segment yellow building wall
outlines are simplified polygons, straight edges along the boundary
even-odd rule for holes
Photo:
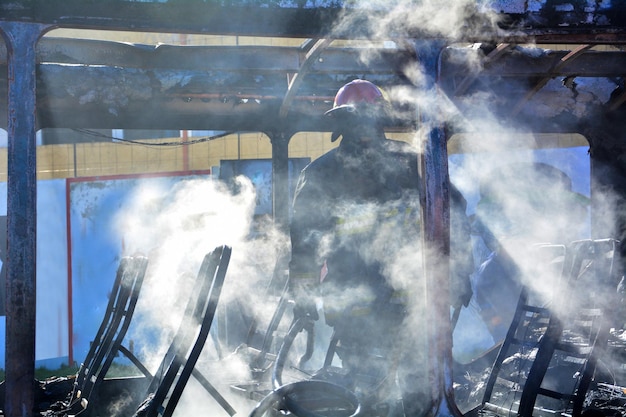
[[[229,135],[220,138],[194,143],[195,137],[187,137],[187,146],[184,138],[146,139],[141,144],[118,141],[37,146],[37,176],[38,180],[80,177],[147,174],[165,172],[206,171],[218,166],[221,160],[254,159],[269,159],[273,156],[269,138],[261,133],[242,133]],[[330,142],[330,133],[297,133],[292,139],[289,146],[289,157],[309,157],[315,159],[338,144]],[[0,148],[0,181],[7,181],[7,148]]]
[[[139,144],[120,141],[37,146],[37,178],[41,180],[65,178],[122,175],[133,175],[172,172],[207,171],[219,166],[221,160],[253,159],[272,159],[272,148],[269,138],[261,133],[240,133],[205,141],[193,136],[161,139],[144,139]],[[309,132],[299,132],[291,138],[288,150],[290,159],[308,157],[314,160],[338,145],[339,141],[331,142],[329,133]],[[588,146],[585,138],[578,134],[562,134],[560,135],[528,135],[520,139],[529,148]],[[463,135],[454,135],[448,143],[449,153],[472,152],[472,144],[480,141]],[[0,181],[7,181],[7,148],[0,148]],[[391,133],[387,135],[391,139],[412,142],[414,134],[409,133]]]
[[[62,37],[88,39],[107,40],[121,42],[126,42],[149,45],[167,44],[200,46],[221,45],[254,45],[277,46],[298,46],[302,44],[303,39],[236,36],[227,36],[192,34],[159,33],[124,31],[102,31],[75,29],[56,29],[47,33],[45,36],[52,37]]]

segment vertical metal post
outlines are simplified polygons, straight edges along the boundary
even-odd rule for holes
[[[6,354],[5,405],[4,414],[9,417],[31,417],[34,411],[34,381],[36,306],[36,139],[35,131],[36,95],[36,44],[45,29],[44,25],[16,22],[0,22],[0,29],[6,42],[8,57],[8,157],[7,242],[8,259],[6,297]]]
[[[272,146],[272,154],[273,214],[275,223],[284,231],[288,231],[289,219],[289,215],[291,203],[289,200],[289,163],[288,146],[291,134],[283,131],[271,133],[270,138]]]
[[[449,182],[446,132],[442,120],[435,118],[440,112],[435,109],[430,109],[419,113],[420,125],[429,132],[425,140],[419,169],[424,191],[422,213],[422,236],[425,248],[423,262],[426,281],[427,303],[428,309],[430,373],[432,385],[432,399],[434,407],[431,411],[433,416],[460,416],[461,414],[454,401],[452,374],[452,332],[450,323],[449,286],[450,223]],[[424,88],[430,94],[439,94],[437,84],[440,54],[444,44],[439,41],[416,42],[416,52],[426,76],[427,84]]]

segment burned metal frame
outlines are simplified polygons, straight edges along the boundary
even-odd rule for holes
[[[83,128],[111,127],[132,129],[148,126],[157,129],[205,129],[230,131],[239,130],[270,131],[275,128],[275,112],[279,112],[281,124],[291,131],[330,129],[329,123],[321,116],[330,108],[337,86],[357,76],[365,76],[387,84],[406,83],[397,71],[413,59],[406,50],[379,48],[375,57],[366,64],[360,61],[358,48],[321,48],[308,52],[296,47],[236,46],[205,47],[161,45],[154,47],[103,41],[53,38],[42,38],[37,45],[37,128],[66,127]],[[85,94],[117,90],[120,94],[119,101],[104,99],[85,100]],[[8,55],[0,49],[0,71]],[[6,111],[5,104],[0,104],[0,111]]]
[[[327,1],[313,8],[291,2],[209,1],[170,1],[160,2],[57,0],[17,0],[0,4],[0,31],[5,41],[6,53],[0,53],[0,73],[6,65],[6,117],[1,123],[8,131],[8,232],[6,382],[5,416],[28,416],[32,415],[34,366],[36,255],[36,128],[49,127],[131,128],[139,127],[263,131],[269,135],[273,146],[273,177],[277,185],[274,200],[276,220],[285,226],[287,217],[286,177],[287,145],[294,132],[306,130],[327,131],[333,128],[319,116],[329,107],[333,92],[349,77],[363,75],[381,83],[412,85],[402,75],[406,63],[419,63],[430,77],[428,88],[441,87],[443,92],[456,91],[451,96],[469,91],[482,76],[523,76],[537,79],[508,117],[514,117],[533,91],[556,75],[624,77],[626,55],[620,49],[626,42],[626,6],[617,5],[573,6],[570,11],[549,0],[537,2],[538,10],[529,10],[527,1],[496,1],[502,16],[499,27],[469,32],[461,38],[443,41],[414,29],[389,35],[390,40],[401,40],[399,49],[381,52],[379,61],[362,64],[348,48],[332,49],[328,39],[369,39],[368,25],[355,25],[342,31],[333,30],[335,20],[343,14],[362,11],[358,2]],[[172,90],[156,89],[149,82],[142,93],[134,95],[130,83],[121,90],[131,104],[117,108],[118,103],[79,104],[69,95],[56,96],[51,86],[80,81],[88,88],[103,81],[103,75],[111,76],[111,87],[125,77],[159,81],[159,69],[195,75],[205,88],[214,84],[206,73],[235,71],[243,61],[256,74],[288,74],[269,89],[235,82],[215,91]],[[296,48],[229,48],[161,47],[151,50],[138,46],[67,40],[40,39],[46,32],[58,28],[285,37],[319,40]],[[394,121],[389,128],[406,129],[417,123],[430,127],[420,168],[426,191],[424,209],[424,238],[446,253],[449,249],[448,184],[445,120],[419,120],[418,113],[408,109],[408,120]],[[456,415],[449,372],[450,339],[446,326],[447,309],[440,303],[432,313],[436,346],[432,372],[443,396],[436,399],[438,415]],[[440,58],[448,43],[479,42],[496,46],[483,60],[479,74]],[[511,54],[509,45],[526,43],[584,45],[577,50],[561,52],[524,62],[528,57]],[[441,269],[429,275],[429,287],[437,298],[437,282],[447,282]],[[586,45],[616,45],[616,51],[597,53]],[[306,80],[323,75],[328,83],[318,83],[307,93]],[[385,10],[367,10],[371,19],[385,15]],[[427,273],[437,270],[430,259],[424,259]],[[625,94],[616,96],[613,107],[624,101]],[[145,97],[156,98],[160,98],[147,107]]]

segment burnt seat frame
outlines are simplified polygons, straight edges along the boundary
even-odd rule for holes
[[[539,307],[528,304],[528,290],[523,289],[509,330],[494,364],[487,382],[481,409],[499,415],[516,415],[520,417],[528,417],[542,412],[543,408],[536,408],[537,397],[547,397],[562,401],[573,417],[582,415],[585,396],[592,382],[598,359],[608,341],[609,331],[605,315],[610,308],[611,296],[601,297],[602,304],[594,303],[577,304],[575,300],[593,300],[590,296],[574,297],[582,291],[589,291],[589,284],[600,287],[601,294],[610,294],[616,292],[616,275],[618,275],[616,259],[619,255],[619,241],[611,239],[573,241],[568,247],[565,256],[562,275],[566,281],[567,295],[561,294],[565,302],[576,303],[575,308],[570,308],[569,313],[563,316],[550,307]],[[573,390],[566,391],[542,386],[551,364],[559,354],[572,358],[580,364]],[[525,382],[507,380],[501,376],[502,365],[507,358],[512,356],[511,348],[514,344],[518,346],[517,354],[522,357],[532,349],[537,349]],[[522,391],[516,411],[514,400],[507,407],[492,402],[495,384],[508,384],[511,391]],[[527,333],[531,326],[543,327],[543,333],[532,341],[519,338],[520,330]],[[563,338],[565,332],[586,336],[585,342],[574,343]],[[549,416],[564,410],[546,410]],[[594,281],[584,283],[584,275]]]
[[[129,256],[122,258],[118,267],[111,294],[103,319],[87,354],[76,375],[71,394],[63,412],[73,414],[83,412],[88,406],[90,399],[96,396],[100,385],[105,377],[119,351],[132,358],[132,353],[122,345],[123,341],[131,322],[146,272],[148,264],[148,258],[140,256]]]
[[[232,416],[236,413],[234,409],[195,367],[207,339],[216,311],[231,255],[231,248],[227,246],[219,246],[205,256],[195,281],[197,290],[192,295],[187,303],[181,323],[159,367],[158,376],[152,376],[144,401],[139,406],[135,415],[144,417],[171,417],[181,397],[188,380],[192,375],[213,398]]]

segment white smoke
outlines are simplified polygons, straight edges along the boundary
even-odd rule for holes
[[[210,179],[195,179],[180,182],[170,188],[152,183],[139,184],[133,195],[133,199],[116,217],[117,231],[123,237],[127,254],[143,253],[149,258],[149,266],[128,338],[134,340],[135,353],[155,376],[164,371],[158,368],[174,334],[179,328],[185,307],[196,290],[195,282],[203,257],[221,244],[232,247],[232,254],[213,326],[197,367],[207,373],[205,377],[218,388],[222,395],[229,393],[229,384],[251,380],[249,364],[220,343],[228,338],[218,332],[234,309],[240,313],[233,316],[247,315],[263,321],[273,313],[276,305],[263,302],[263,292],[273,274],[279,255],[285,252],[286,236],[270,223],[253,217],[257,194],[250,180],[244,177],[237,177],[234,182],[234,188],[221,181]],[[215,402],[206,391],[194,405],[180,404],[181,409],[191,406],[208,407]],[[233,327],[223,327],[228,331],[234,330],[237,337],[248,329],[234,327],[251,323],[233,323]],[[236,408],[250,407],[250,402],[238,403]],[[190,390],[198,384],[192,378]],[[230,398],[233,405],[238,400]]]
[[[341,34],[368,33],[374,39],[443,38],[447,40],[454,40],[459,39],[461,35],[467,36],[487,30],[498,32],[497,22],[501,19],[489,6],[490,1],[462,0],[448,1],[443,8],[441,2],[431,0],[423,1],[399,0],[395,1],[381,0],[358,1],[358,7],[351,8],[348,1],[344,11],[344,15],[334,27],[335,32]]]
[[[479,278],[478,269],[493,250],[509,253],[519,274],[516,283],[527,286],[548,301],[560,293],[560,256],[545,257],[554,245],[566,245],[576,239],[615,237],[615,197],[594,189],[594,215],[599,217],[592,235],[590,220],[590,189],[580,185],[580,169],[588,164],[570,165],[561,158],[555,161],[528,150],[544,148],[543,139],[532,136],[532,126],[517,125],[492,111],[506,105],[502,94],[488,88],[451,99],[433,85],[435,74],[427,72],[419,58],[417,62],[403,69],[403,74],[410,82],[411,86],[384,86],[388,95],[397,105],[412,104],[421,120],[453,123],[460,131],[471,132],[475,140],[461,141],[458,152],[468,154],[457,160],[452,179],[469,200],[468,214],[484,222],[483,232],[489,232],[490,243],[476,230],[473,235],[476,270],[472,280],[475,286]],[[411,39],[422,38],[449,44],[482,32],[500,33],[498,15],[489,9],[489,3],[464,0],[445,2],[445,6],[439,1],[381,1],[359,2],[355,8],[346,7],[342,19],[334,30],[338,39],[347,34],[368,34],[368,38],[360,41],[363,46],[362,60],[367,63],[374,48],[366,48],[383,40],[394,40],[399,45],[410,43]],[[606,79],[555,79],[549,82],[520,109],[509,109],[512,116],[518,111],[532,121],[534,115],[557,117],[562,114],[580,117],[605,104],[616,85],[614,81]],[[465,360],[471,360],[501,340],[488,333],[485,316],[479,317],[487,307],[478,303],[476,293],[469,306],[464,309],[455,332],[454,352]],[[401,282],[415,282],[420,273],[414,270],[416,251],[399,249],[387,269],[389,278],[397,286]],[[502,328],[506,328],[516,303],[520,287],[497,281],[493,284],[509,294],[507,309],[504,313]],[[574,181],[528,172],[527,168],[537,166],[538,161],[550,164]],[[469,75],[480,71],[479,53],[460,53],[452,56],[466,66]],[[423,149],[430,126],[422,125],[413,140],[414,149]],[[520,54],[546,54],[546,50],[529,45],[514,51]],[[475,52],[479,45],[461,45],[453,46]],[[493,294],[479,294],[497,298],[499,293],[494,289]],[[419,315],[412,316],[416,323],[425,318]],[[369,248],[374,254],[378,248]]]
[[[261,287],[274,272],[278,254],[287,250],[287,238],[270,224],[256,237],[252,236],[254,189],[248,181],[240,178],[238,193],[234,194],[222,184],[214,181],[192,181],[172,190],[138,189],[134,203],[119,220],[119,230],[123,233],[129,253],[141,250],[150,258],[150,274],[142,297],[158,308],[142,305],[143,332],[168,337],[180,322],[180,311],[192,290],[189,279],[195,277],[202,257],[215,246],[226,244],[234,247],[221,304],[243,309],[266,322],[276,308],[275,304],[261,304]],[[519,138],[524,128],[506,124],[489,110],[496,97],[487,92],[475,93],[464,99],[463,107],[472,109],[471,114],[464,112],[431,85],[430,75],[418,63],[404,69],[404,74],[413,85],[388,88],[389,97],[396,102],[414,104],[427,119],[458,121],[480,139],[459,149],[470,154],[454,167],[453,179],[470,203],[468,215],[482,215],[485,229],[499,246],[486,248],[489,243],[475,232],[475,247],[479,245],[486,251],[475,250],[477,269],[491,250],[505,248],[521,272],[523,283],[540,292],[546,287],[554,293],[552,264],[539,262],[534,248],[537,243],[566,244],[575,239],[589,237],[588,217],[571,207],[577,193],[566,182],[544,182],[534,177],[516,177],[519,171],[505,169],[519,163],[530,165],[538,161],[523,148],[529,143]],[[359,3],[359,7],[346,7],[344,17],[335,27],[338,34],[350,33],[365,24],[374,44],[377,39],[410,38],[416,34],[453,42],[462,35],[487,28],[497,31],[497,17],[480,3],[473,0],[448,1],[443,8],[441,1],[373,1]],[[435,249],[421,247],[420,238],[412,242],[398,241],[383,233],[373,237],[365,252],[372,259],[385,261],[383,270],[394,289],[408,292],[413,302],[408,306],[412,313],[405,322],[406,337],[413,337],[411,331],[422,332],[426,327],[423,306],[425,292],[420,251],[429,251],[427,256],[441,258]],[[245,379],[251,376],[243,357],[233,355],[219,356],[220,346],[212,346],[213,350],[203,357],[205,369],[210,369],[213,360],[220,359],[220,382]],[[486,327],[475,298],[463,312],[474,311],[474,317],[462,317],[456,330],[454,347],[466,356],[475,345],[476,326]],[[565,106],[575,114],[584,111],[589,103],[604,100],[606,95],[578,94],[569,89]],[[413,357],[416,363],[404,364],[404,369],[419,370],[427,345],[420,344]],[[346,305],[355,298],[371,296],[357,288],[340,300],[333,300],[333,305]],[[423,149],[429,126],[421,126],[412,143],[415,149]],[[206,412],[209,401],[181,404],[181,409],[190,412]],[[544,97],[556,98],[551,90],[559,87],[550,83],[548,92],[537,95],[532,105],[540,106]],[[143,354],[156,366],[163,353],[163,343],[160,350]],[[385,11],[374,19],[362,14],[362,10]],[[470,68],[476,68],[475,54],[468,54]],[[367,63],[369,48],[363,48],[363,59]],[[496,176],[488,176],[497,168],[504,169]],[[489,346],[481,345],[485,350],[499,340],[490,339]],[[560,167],[572,173],[576,167]]]

